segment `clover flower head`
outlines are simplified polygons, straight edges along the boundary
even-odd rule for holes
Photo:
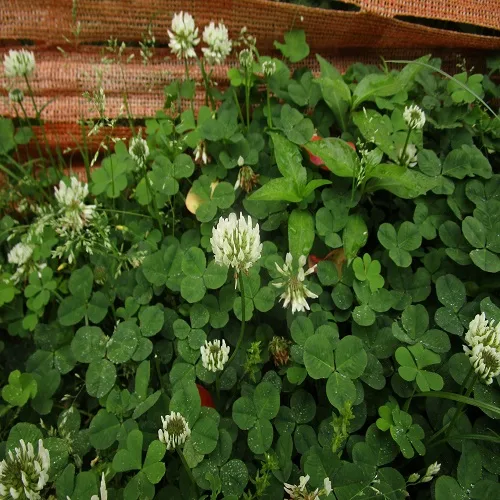
[[[205,341],[205,345],[200,347],[200,350],[203,367],[209,371],[215,372],[223,370],[229,358],[230,347],[226,345],[225,340],[221,341],[217,339],[210,342]]]
[[[186,420],[179,412],[172,412],[164,417],[161,417],[162,423],[162,428],[158,430],[159,440],[165,444],[168,450],[172,450],[179,446],[183,445],[191,433],[190,429]]]
[[[8,262],[12,264],[17,264],[18,266],[22,266],[28,262],[32,255],[34,250],[32,246],[22,242],[19,242],[12,248],[8,255]]]
[[[249,166],[241,166],[238,175],[236,182],[234,186],[234,190],[240,188],[248,193],[256,186],[259,180],[260,175],[255,173],[253,169]]]
[[[213,229],[210,241],[214,254],[216,264],[234,268],[237,276],[239,272],[246,272],[260,259],[262,251],[262,246],[260,239],[259,224],[253,226],[251,217],[245,218],[241,213],[238,219],[235,213],[231,213],[228,218],[220,217],[217,225]]]
[[[490,385],[495,377],[500,376],[500,351],[496,348],[487,345],[479,344],[472,348],[468,353],[470,362],[476,374],[483,380],[486,385]]]
[[[469,324],[469,328],[465,335],[465,340],[468,345],[463,346],[465,354],[469,356],[469,360],[476,374],[483,380],[486,385],[490,385],[495,377],[500,376],[500,322],[495,326],[494,321],[488,321],[484,313],[476,315]]]
[[[403,118],[410,129],[421,129],[425,126],[426,119],[424,111],[418,106],[414,104],[410,106],[406,106],[403,114]]]
[[[428,467],[424,476],[421,481],[422,483],[429,482],[433,479],[434,476],[438,474],[441,468],[441,464],[437,462],[435,462],[428,466]]]
[[[262,63],[262,70],[265,76],[269,77],[273,75],[275,73],[276,69],[276,64],[274,61],[270,60]]]
[[[84,200],[89,193],[88,184],[80,182],[77,178],[73,176],[68,186],[62,179],[57,187],[54,190],[56,199],[59,205],[61,216],[59,221],[60,227],[55,230],[64,231],[70,230],[76,232],[80,232],[90,219],[94,218],[96,205],[85,205]]]
[[[147,158],[149,154],[149,148],[146,140],[139,136],[131,138],[129,145],[129,153],[136,163],[141,166],[144,165]]]
[[[324,494],[328,496],[332,491],[332,487],[331,480],[327,477],[325,478],[324,479]]]
[[[205,58],[209,64],[213,65],[222,63],[230,53],[232,49],[232,43],[229,36],[227,27],[222,23],[218,23],[217,27],[213,21],[207,26],[206,26],[203,32],[203,41],[209,46],[207,47],[201,48]]]
[[[10,90],[8,96],[9,96],[9,100],[14,103],[19,103],[23,102],[24,98],[24,94],[22,90],[17,88]]]
[[[100,490],[99,491],[100,495],[92,495],[91,499],[89,500],[106,500],[108,499],[108,495],[106,486],[105,477],[104,473],[102,473],[100,486]]]
[[[199,42],[198,33],[198,29],[195,25],[194,18],[186,12],[175,13],[172,20],[171,29],[167,31],[170,39],[169,46],[172,52],[176,55],[178,59],[196,58],[196,54],[194,48]]]
[[[289,495],[290,500],[317,500],[320,496],[324,495],[328,496],[332,490],[331,482],[328,477],[324,479],[324,487],[320,491],[317,487],[313,492],[309,492],[307,488],[307,484],[311,476],[307,475],[299,477],[299,485],[295,485],[284,483],[284,488],[285,492]]]
[[[473,348],[478,344],[482,344],[494,347],[500,351],[500,322],[495,326],[493,321],[487,321],[484,311],[482,314],[477,314],[473,320],[469,324],[468,330],[465,335],[465,340],[470,347]]]
[[[202,164],[206,165],[208,162],[208,156],[206,150],[206,146],[205,141],[200,141],[194,150],[195,157],[194,159],[196,164]]]
[[[10,78],[19,77],[27,77],[31,75],[35,69],[35,58],[33,52],[23,49],[21,50],[10,50],[9,53],[4,56],[4,67],[5,75]]]
[[[247,69],[251,68],[254,60],[254,55],[252,50],[250,49],[244,49],[240,51],[239,56],[239,61],[242,68]]]
[[[6,458],[0,464],[0,498],[10,498],[14,499],[23,498],[31,500],[38,500],[42,498],[40,494],[49,479],[48,471],[50,467],[50,458],[49,453],[44,447],[41,438],[38,442],[38,452],[36,456],[34,450],[32,443],[26,443],[21,438],[20,443],[20,447],[9,451]]]
[[[290,303],[292,308],[292,314],[310,309],[306,299],[309,298],[317,298],[318,296],[310,291],[307,287],[304,282],[306,276],[314,272],[316,266],[310,267],[305,273],[303,268],[306,263],[306,257],[303,255],[298,258],[298,268],[296,271],[293,266],[293,258],[291,253],[287,253],[284,266],[280,267],[276,262],[276,268],[286,279],[279,282],[273,283],[274,286],[285,289],[279,299],[283,301],[283,307],[286,308]]]

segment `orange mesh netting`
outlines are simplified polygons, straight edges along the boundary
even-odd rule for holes
[[[0,40],[5,50],[20,47],[19,40],[30,40],[38,62],[33,84],[36,102],[39,106],[54,98],[42,115],[47,124],[47,137],[53,148],[57,143],[63,150],[81,141],[82,133],[77,121],[97,115],[82,96],[83,92],[98,89],[97,71],[102,72],[102,85],[106,94],[106,114],[111,117],[124,116],[123,95],[126,90],[131,112],[135,118],[151,116],[164,105],[164,86],[184,74],[184,64],[169,56],[168,31],[173,13],[182,10],[191,12],[201,30],[211,20],[223,20],[228,27],[231,37],[236,38],[244,25],[256,38],[260,53],[278,55],[273,44],[292,28],[305,29],[312,54],[302,63],[318,70],[314,54],[319,53],[343,71],[354,62],[379,64],[381,56],[387,59],[412,59],[428,53],[443,59],[443,69],[456,73],[456,65],[465,59],[468,67],[474,65],[476,71],[484,70],[486,56],[492,51],[500,49],[500,37],[474,35],[431,28],[381,16],[414,15],[474,23],[500,29],[499,0],[351,0],[362,7],[361,13],[318,9],[262,0],[47,0],[40,2],[29,0],[9,0],[0,4]],[[130,45],[123,60],[131,51],[136,55],[131,62],[102,64],[105,43],[111,36]],[[155,57],[146,65],[142,64],[138,46],[150,24],[156,40]],[[222,89],[227,83],[227,68],[236,63],[233,57],[226,65],[214,68],[213,78]],[[13,116],[5,88],[0,103],[0,115]],[[196,106],[204,102],[203,88],[199,83],[196,95]],[[201,82],[200,70],[192,64],[189,75]],[[91,149],[97,147],[102,137],[89,137]],[[34,111],[27,98],[25,102],[28,114],[33,116]],[[0,85],[4,88],[7,82],[2,75]],[[128,133],[125,127],[119,131],[124,137]],[[469,14],[472,4],[476,8]]]
[[[498,30],[500,27],[500,0],[340,0],[354,4],[360,7],[362,11],[371,12],[386,17],[409,16],[420,18],[443,20],[480,26]]]

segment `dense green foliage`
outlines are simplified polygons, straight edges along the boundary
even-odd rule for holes
[[[440,61],[429,57],[391,69],[354,64],[343,76],[319,54],[320,76],[305,68],[292,70],[288,63],[301,61],[310,52],[303,32],[294,31],[277,44],[285,60],[274,59],[275,71],[262,72],[265,55],[229,72],[231,85],[227,90],[207,89],[218,108],[211,109],[211,99],[195,114],[189,104],[194,88],[189,80],[168,86],[166,108],[144,122],[148,153],[118,141],[106,151],[100,168],[93,169],[79,203],[63,210],[51,186],[62,173],[56,163],[41,165],[39,183],[30,176],[34,163],[19,164],[13,155],[18,145],[32,140],[29,128],[0,119],[2,168],[11,174],[0,223],[0,326],[3,331],[0,343],[0,458],[24,441],[43,444],[50,454],[49,479],[42,498],[86,500],[97,493],[104,472],[110,499],[185,498],[284,498],[283,483],[299,484],[299,477],[308,475],[311,492],[329,479],[334,490],[325,498],[410,498],[500,498],[499,379],[487,386],[475,373],[462,347],[469,323],[482,311],[490,321],[500,321],[500,177],[499,173],[500,121],[486,106],[500,91],[488,76],[462,71],[451,80],[439,72]],[[219,217],[241,212],[258,222],[263,251],[256,262],[235,281],[234,270],[214,262],[211,238]],[[307,298],[310,309],[294,313],[280,301],[283,262],[289,251],[295,264],[302,254],[315,269],[303,281],[317,298]],[[170,451],[158,438],[163,416],[179,411],[191,429],[184,445]],[[229,360],[221,372],[207,371],[199,353],[206,340],[223,339],[231,348]],[[403,112],[414,103],[427,115],[424,128],[410,128]],[[8,254],[21,241],[31,252],[21,264]],[[441,471],[424,472],[433,462],[441,463]],[[490,61],[491,76],[499,67],[498,61]]]

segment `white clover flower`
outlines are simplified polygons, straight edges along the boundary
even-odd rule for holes
[[[238,219],[235,213],[231,213],[227,219],[220,216],[217,226],[213,228],[210,241],[214,255],[216,264],[234,268],[236,273],[236,285],[237,283],[237,277],[240,272],[246,272],[261,258],[262,246],[260,239],[259,225],[252,227],[252,220],[249,215],[247,220],[241,213]]]
[[[472,349],[473,350],[468,352],[470,362],[476,374],[483,380],[486,385],[490,385],[495,377],[500,376],[500,353],[498,349],[487,345],[479,344]]]
[[[17,264],[18,266],[22,266],[28,262],[32,255],[34,250],[33,246],[26,244],[22,242],[19,242],[12,248],[8,255],[8,262],[12,264]]]
[[[8,96],[9,96],[9,100],[14,103],[19,103],[23,102],[24,98],[24,94],[22,90],[17,88],[10,90]]]
[[[241,155],[238,157],[237,164],[239,167],[243,167],[244,163],[244,159]]]
[[[424,476],[421,481],[423,483],[428,482],[432,480],[434,476],[438,474],[441,468],[441,464],[437,463],[439,462],[434,462],[433,464],[429,465]]]
[[[230,347],[226,345],[225,340],[221,341],[217,339],[210,342],[205,341],[205,345],[200,347],[200,350],[203,367],[208,370],[213,372],[222,371],[229,358]]]
[[[42,491],[49,478],[48,472],[50,465],[50,459],[49,452],[43,447],[43,441],[39,438],[38,445],[38,454],[35,456],[33,445],[30,443],[26,444],[21,438],[20,443],[20,448],[15,448],[14,452],[9,451],[6,458],[0,464],[0,498],[4,499],[13,498],[11,499],[24,498],[31,500],[38,500],[42,498],[39,492]]]
[[[89,500],[106,500],[108,499],[108,495],[106,486],[105,477],[104,473],[102,473],[100,487],[100,495],[92,495],[91,499]]]
[[[500,322],[495,326],[493,321],[487,321],[484,311],[482,314],[478,314],[469,324],[468,330],[465,335],[465,340],[470,347],[473,348],[478,344],[482,344],[492,346],[500,350]]]
[[[10,50],[9,53],[4,56],[4,69],[6,76],[10,78],[19,77],[27,77],[31,75],[35,69],[35,60],[33,52],[23,49],[21,50]]]
[[[332,491],[332,484],[329,478],[325,476],[324,481],[324,494],[328,496]]]
[[[61,216],[58,221],[59,227],[55,229],[60,233],[70,230],[76,232],[80,232],[87,222],[95,216],[95,205],[87,205],[83,202],[89,192],[87,183],[81,183],[76,177],[72,177],[69,186],[61,180],[58,187],[54,188],[55,197],[59,205]]]
[[[259,174],[256,174],[250,166],[241,166],[234,186],[234,190],[240,188],[248,193],[256,186],[259,180],[260,176]]]
[[[295,485],[284,483],[284,488],[285,492],[289,495],[290,500],[316,500],[323,491],[320,492],[318,488],[314,492],[309,493],[306,486],[311,476],[307,475],[299,477],[299,485]],[[325,480],[325,487],[326,485],[326,481],[327,477]]]
[[[201,163],[202,164],[206,165],[208,162],[208,156],[206,152],[206,146],[205,141],[200,141],[196,147],[194,151],[195,157],[195,162],[199,164]]]
[[[230,53],[232,48],[232,43],[229,37],[227,27],[222,23],[218,23],[217,27],[213,21],[207,26],[206,26],[203,32],[203,41],[209,46],[207,47],[201,48],[205,58],[209,64],[213,65],[222,63]]]
[[[417,482],[420,478],[420,474],[416,473],[412,473],[409,477],[407,482],[409,483],[413,483]]]
[[[149,154],[149,148],[146,140],[139,136],[131,138],[129,145],[129,153],[136,163],[140,166],[144,165]]]
[[[406,123],[410,129],[421,129],[425,126],[426,119],[424,111],[417,105],[413,104],[413,105],[405,107],[405,110],[403,114],[404,119]]]
[[[402,147],[399,151],[399,157],[404,165],[411,167],[414,167],[417,163],[417,149],[415,145],[409,142],[406,147],[404,154]]]
[[[248,49],[243,49],[239,54],[239,60],[240,64],[242,67],[247,69],[251,68],[254,60],[254,55],[252,50]]]
[[[170,39],[169,46],[172,52],[180,59],[196,58],[196,54],[194,48],[199,42],[198,33],[198,29],[195,25],[194,18],[189,13],[182,12],[174,14],[172,21],[171,28],[168,32]]]
[[[172,412],[164,417],[161,417],[162,423],[162,429],[158,429],[159,440],[165,444],[168,450],[172,450],[185,443],[186,439],[190,436],[191,432],[187,422],[181,414],[177,412]]]
[[[500,323],[495,326],[493,321],[488,321],[484,313],[476,315],[470,323],[464,339],[469,346],[464,345],[463,348],[466,355],[469,356],[469,360],[476,374],[483,380],[486,385],[490,385],[495,377],[500,376]]]
[[[273,283],[273,285],[279,288],[285,287],[284,293],[280,296],[280,300],[284,300],[283,305],[284,309],[291,303],[293,315],[296,311],[301,312],[310,309],[308,304],[306,298],[317,298],[318,296],[310,291],[304,283],[305,276],[314,272],[315,266],[309,268],[305,273],[303,268],[306,263],[306,257],[302,255],[298,260],[298,270],[294,270],[292,265],[293,258],[291,253],[287,253],[283,269],[276,263],[277,270],[286,278],[285,281]]]
[[[273,75],[275,73],[276,69],[276,64],[274,61],[270,60],[262,63],[262,70],[265,76],[269,77]]]

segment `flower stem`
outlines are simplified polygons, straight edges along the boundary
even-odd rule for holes
[[[440,435],[445,432],[448,434],[452,427],[455,423],[459,416],[459,412],[461,412],[463,408],[464,404],[460,403],[451,421],[430,437],[430,441],[434,441]],[[467,387],[466,394],[468,398],[474,386],[477,376],[477,375],[473,378],[472,383],[468,385],[470,378],[474,371],[473,367],[471,367],[458,392],[460,394],[462,394],[464,387]]]
[[[406,156],[406,150],[409,140],[412,130],[412,128],[409,128],[403,148],[400,155],[399,162],[401,166],[404,166],[407,159]]]
[[[214,99],[212,94],[211,91],[209,80],[203,63],[201,59],[197,58],[199,63],[206,91],[205,100],[206,105],[208,106],[208,101],[210,98],[210,103],[212,111],[215,111],[216,107],[215,99]]]
[[[465,403],[461,402],[458,406],[456,411],[445,433],[445,436],[448,437],[456,422],[462,413]],[[471,380],[469,381],[471,373],[473,372],[472,366],[464,383],[464,386],[466,386],[465,382],[468,382],[467,390],[464,396],[467,398],[469,397],[473,389],[478,377],[478,375],[474,373]]]
[[[216,387],[216,393],[217,401],[220,402],[220,374],[218,373],[216,373],[216,379],[215,383]]]
[[[249,72],[247,67],[245,67],[245,94],[246,116],[246,121],[247,131],[249,131],[250,125],[250,81]]]
[[[52,165],[56,170],[61,179],[61,176],[56,164],[49,145],[46,134],[45,130],[45,126],[41,119],[41,112],[39,111],[35,101],[33,92],[27,76],[25,74],[24,78],[27,86],[28,92],[30,97],[36,114],[36,118],[40,123],[42,134],[45,144],[45,149],[49,156]]]
[[[267,119],[268,127],[271,128],[272,128],[272,121],[271,108],[271,104],[269,88],[268,87],[266,91],[267,93]]]
[[[237,342],[236,346],[233,352],[226,365],[226,369],[230,365],[232,361],[235,357],[241,345],[244,336],[246,317],[245,299],[245,295],[244,282],[242,274],[240,274],[239,279],[240,283],[241,303],[241,326],[240,335]]]
[[[196,487],[196,482],[193,475],[191,470],[187,462],[181,449],[177,447],[176,450],[182,463],[187,474],[194,486]]]

